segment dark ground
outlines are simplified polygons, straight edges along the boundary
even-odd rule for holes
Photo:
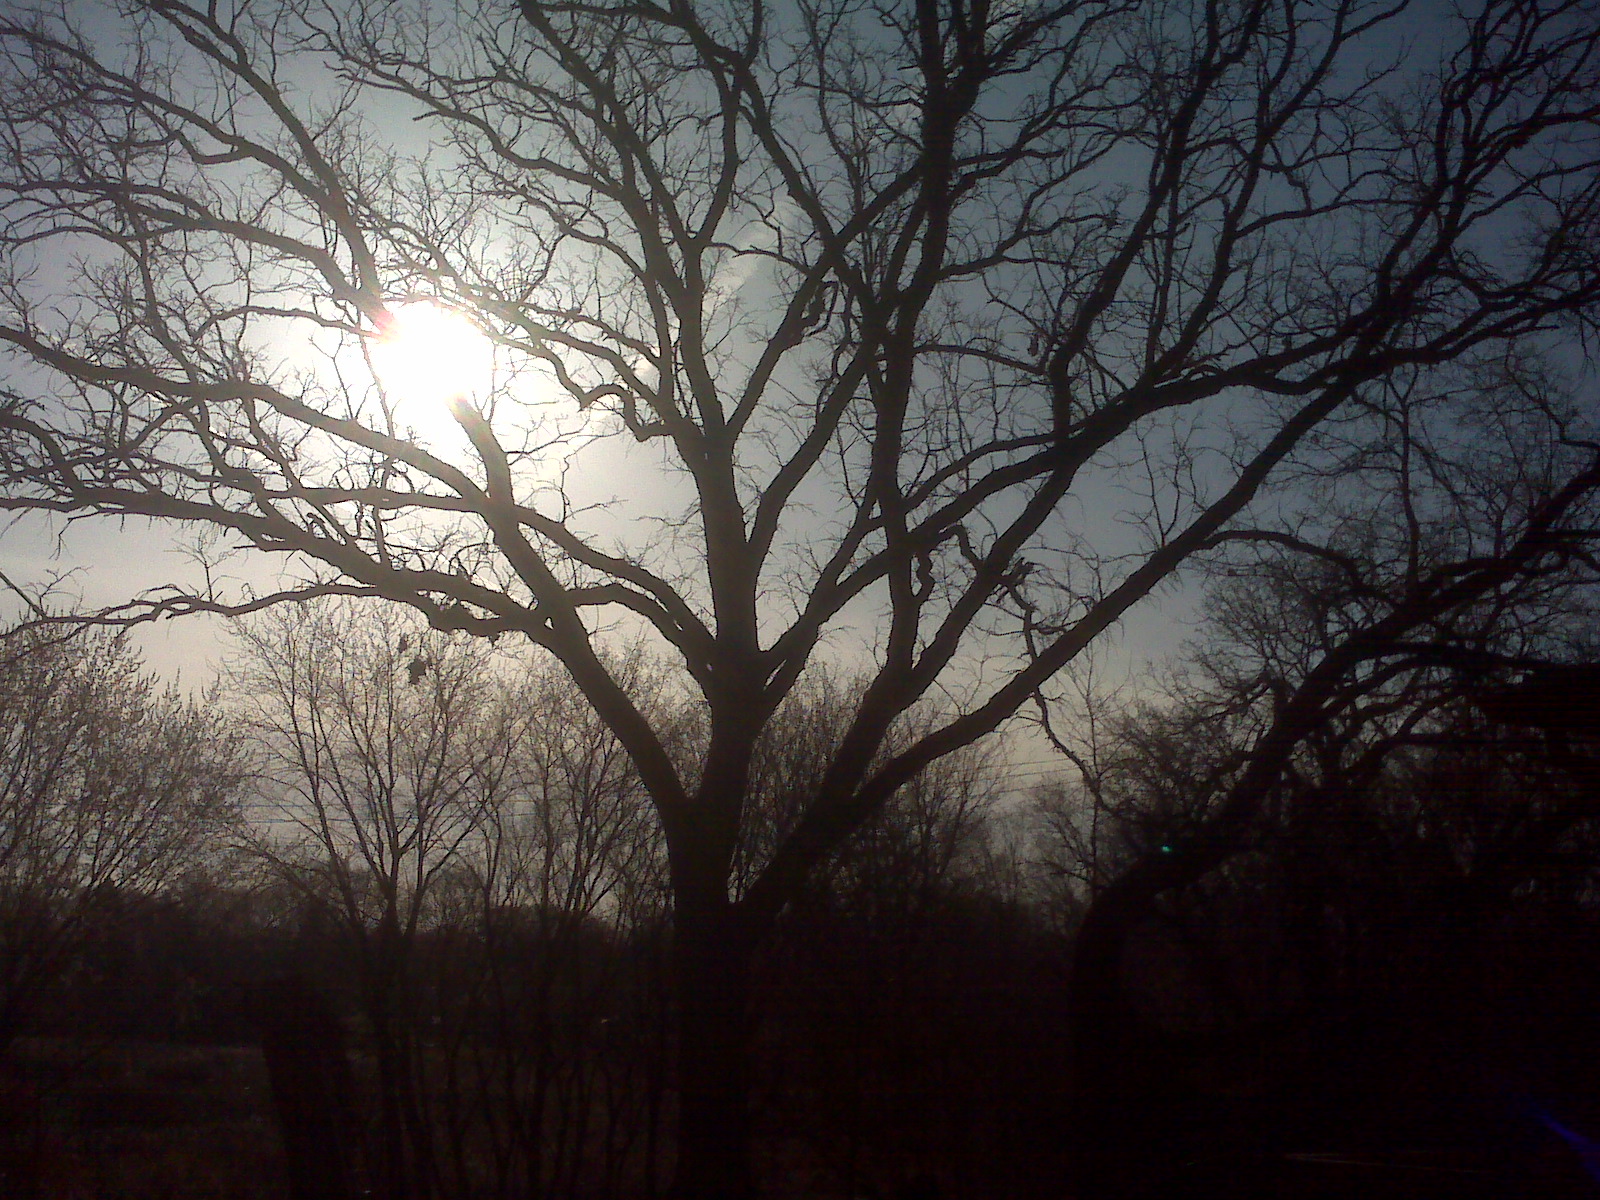
[[[1278,1100],[1213,1097],[1206,1101],[1140,1107],[1150,1136],[1164,1140],[1129,1152],[1147,1161],[1151,1172],[1125,1181],[1126,1195],[1178,1200],[1575,1200],[1600,1197],[1600,1185],[1586,1172],[1580,1150],[1549,1127],[1530,1103],[1511,1098],[1417,1096],[1399,1080],[1387,1100],[1370,1096],[1360,1110],[1345,1109],[1336,1117],[1324,1102],[1300,1110]],[[261,1052],[249,1046],[204,1046],[122,1041],[91,1045],[59,1039],[28,1039],[17,1047],[13,1067],[0,1084],[0,1120],[4,1120],[0,1196],[13,1200],[279,1200],[287,1193],[280,1149]],[[952,1200],[934,1187],[917,1200]],[[1059,1195],[1072,1196],[1064,1179]]]
[[[273,1200],[284,1196],[281,1155],[261,1053],[256,1048],[127,1042],[90,1045],[55,1039],[28,1039],[16,1047],[13,1066],[0,1081],[0,1194],[11,1200]]]

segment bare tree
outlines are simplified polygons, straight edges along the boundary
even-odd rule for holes
[[[353,954],[362,1012],[370,1026],[381,1106],[379,1170],[386,1195],[433,1195],[438,1172],[419,1039],[417,938],[436,902],[440,879],[473,856],[488,813],[511,800],[514,765],[534,718],[495,686],[485,653],[422,629],[399,613],[369,605],[359,614],[348,601],[342,605],[294,606],[261,614],[235,631],[240,650],[228,669],[234,725],[256,749],[261,783],[253,851],[338,923]]]
[[[838,3],[466,4],[441,16],[334,2],[204,6],[147,0],[110,12],[13,9],[3,23],[5,341],[18,363],[0,418],[0,483],[8,509],[172,521],[286,561],[282,587],[255,593],[181,584],[99,613],[103,621],[254,609],[289,595],[359,593],[410,603],[439,628],[521,635],[550,650],[627,750],[655,805],[670,853],[680,1018],[678,1195],[743,1196],[751,1189],[746,1083],[749,957],[808,873],[927,764],[996,730],[1047,680],[1229,528],[1276,528],[1284,492],[1344,470],[1334,435],[1352,415],[1388,411],[1440,365],[1523,343],[1554,352],[1591,318],[1600,283],[1595,254],[1597,22],[1581,0],[1494,0],[1416,25],[1404,5],[1340,0]],[[761,734],[823,645],[854,641],[869,682],[799,816],[736,899],[729,888]],[[455,312],[494,343],[507,373],[493,386],[445,372],[455,431],[425,428],[392,372],[374,385],[367,360],[406,335],[404,299]],[[705,748],[685,765],[598,652],[619,621],[649,631],[705,700]],[[903,714],[933,693],[952,696],[951,718],[882,754]],[[607,508],[592,482],[602,461],[649,487]]]
[[[153,682],[123,636],[100,631],[65,639],[33,632],[12,633],[0,645],[0,873],[0,1054],[6,1050],[53,986],[67,961],[119,892],[154,892],[200,862],[234,822],[238,768],[213,714]]]
[[[1110,878],[1091,892],[1074,947],[1071,1015],[1078,1081],[1089,1113],[1086,1155],[1114,1173],[1138,1160],[1116,1136],[1116,1116],[1140,1100],[1123,1087],[1130,1008],[1120,986],[1123,946],[1163,896],[1196,887],[1251,847],[1265,829],[1336,811],[1343,799],[1373,791],[1403,755],[1456,723],[1472,683],[1516,667],[1588,652],[1600,569],[1595,550],[1599,466],[1573,383],[1514,356],[1411,389],[1394,405],[1342,423],[1332,434],[1344,466],[1316,480],[1283,527],[1228,530],[1213,540],[1212,568],[1221,576],[1209,597],[1207,635],[1169,686],[1168,702],[1136,705],[1121,719],[1102,796],[1116,826]],[[1081,845],[1081,826],[1067,820],[1056,827]]]
[[[351,952],[360,1010],[376,1062],[380,1136],[374,1160],[387,1195],[574,1193],[583,1181],[562,1176],[582,1161],[565,1134],[596,1106],[593,1084],[558,1025],[579,1011],[599,1019],[607,955],[592,953],[623,881],[647,871],[655,840],[637,775],[615,738],[551,665],[517,661],[480,641],[436,633],[405,609],[346,600],[274,608],[240,623],[226,674],[231,727],[254,748],[259,774],[252,849],[273,873],[333,918]],[[615,671],[645,703],[650,673],[638,657]],[[558,1132],[548,1156],[544,1144],[548,1128]]]
[[[471,948],[461,961],[446,961],[434,969],[454,1108],[471,1108],[498,1195],[582,1195],[658,1169],[653,1146],[666,1087],[661,1066],[665,1030],[649,1006],[654,979],[641,977],[628,952],[653,939],[663,916],[664,855],[640,779],[616,738],[552,663],[502,678],[510,706],[527,716],[529,730],[514,758],[513,788],[501,802],[486,809],[463,873],[460,910],[443,918],[439,929],[469,934]],[[658,674],[642,655],[616,664],[616,675],[647,708],[661,704]],[[465,1177],[474,1158],[469,1148],[456,1171]]]

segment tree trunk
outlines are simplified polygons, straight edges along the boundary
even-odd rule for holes
[[[1228,842],[1225,837],[1187,854],[1147,856],[1105,887],[1092,899],[1073,943],[1068,1015],[1076,1114],[1074,1166],[1079,1194],[1087,1200],[1138,1200],[1169,1194],[1181,1156],[1175,1140],[1164,1064],[1151,1060],[1152,1044],[1132,1009],[1123,984],[1123,961],[1128,941],[1164,891],[1193,883],[1227,855]]]
[[[1075,1089],[1086,1098],[1102,1098],[1123,1090],[1119,1078],[1127,1036],[1128,1014],[1120,977],[1124,947],[1132,926],[1143,916],[1144,906],[1137,901],[1149,898],[1122,895],[1114,883],[1091,902],[1073,942],[1068,1017]]]
[[[350,1081],[342,1028],[324,998],[298,975],[274,978],[263,987],[260,998],[263,1052],[279,1122],[292,1200],[351,1200],[354,1194],[350,1152],[355,1123],[350,1107]]]
[[[750,970],[755,941],[745,914],[724,900],[698,904],[680,903],[675,916],[674,962],[678,1005],[678,1119],[677,1164],[670,1195],[675,1200],[748,1200],[754,1193],[749,1102],[752,1016],[750,1010]]]
[[[1088,1200],[1124,1200],[1152,1195],[1159,1181],[1164,1181],[1162,1127],[1154,1096],[1142,1094],[1135,1077],[1142,1050],[1121,978],[1124,950],[1132,930],[1146,914],[1154,895],[1116,880],[1092,901],[1074,941],[1068,1010],[1075,1106],[1073,1167],[1078,1193]]]

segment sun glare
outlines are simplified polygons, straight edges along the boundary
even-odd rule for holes
[[[411,404],[441,406],[458,399],[484,395],[490,385],[493,366],[493,350],[488,338],[464,315],[426,300],[393,305],[369,344],[370,363],[379,381],[391,396]]]

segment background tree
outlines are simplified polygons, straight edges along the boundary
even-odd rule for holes
[[[574,1194],[591,1182],[581,1176],[589,1112],[601,1106],[599,1075],[589,1061],[620,956],[610,937],[611,895],[648,867],[652,832],[635,772],[613,737],[551,667],[512,662],[485,643],[440,635],[400,609],[326,600],[257,614],[237,627],[226,692],[232,726],[255,750],[259,773],[252,852],[335,927],[355,969],[328,982],[354,985],[364,1038],[375,1060],[379,1136],[371,1161],[385,1195]],[[618,677],[636,676],[641,704],[648,682],[638,664]],[[597,1157],[608,1162],[624,1157],[609,1147]]]
[[[456,1191],[462,1191],[471,1163],[488,1160],[498,1194],[585,1195],[656,1189],[666,1094],[666,1039],[659,946],[665,914],[664,855],[638,776],[616,739],[553,663],[500,677],[507,704],[529,724],[513,763],[512,791],[485,812],[475,844],[434,922],[439,953],[430,965],[431,1007],[446,1065],[447,1112],[470,1113],[466,1139],[456,1134]],[[637,656],[616,668],[640,703],[653,710],[671,703],[647,661]]]
[[[1600,481],[1594,441],[1582,431],[1580,402],[1555,378],[1518,358],[1469,372],[1456,383],[1470,400],[1430,387],[1413,389],[1398,409],[1342,423],[1335,433],[1347,465],[1308,496],[1290,529],[1229,531],[1217,538],[1219,582],[1210,595],[1208,633],[1163,705],[1147,704],[1122,721],[1110,779],[1100,781],[1113,822],[1109,880],[1091,892],[1074,947],[1072,1004],[1078,1080],[1087,1106],[1099,1115],[1139,1104],[1149,1081],[1136,1068],[1137,1017],[1122,986],[1128,941],[1176,893],[1192,897],[1213,884],[1227,891],[1240,857],[1290,845],[1295,863],[1276,893],[1285,912],[1316,913],[1319,882],[1339,875],[1337,852],[1366,806],[1403,793],[1399,806],[1420,824],[1452,820],[1424,815],[1418,789],[1397,783],[1420,746],[1461,741],[1464,707],[1483,679],[1522,665],[1592,655],[1596,483]],[[1081,822],[1058,807],[1047,815],[1063,836],[1059,862],[1082,858]],[[1323,937],[1305,923],[1287,934],[1312,937],[1306,978],[1332,966]],[[1097,1129],[1092,1140],[1115,1170],[1124,1157],[1110,1131]],[[1586,811],[1559,801],[1567,826]]]
[[[9,509],[175,522],[286,561],[284,584],[253,593],[178,584],[98,614],[108,621],[257,608],[289,595],[353,593],[409,603],[442,629],[518,634],[550,650],[628,752],[657,812],[669,852],[679,1021],[678,1195],[705,1198],[749,1193],[748,986],[750,958],[809,873],[927,764],[996,730],[1043,684],[1229,528],[1277,526],[1279,497],[1347,469],[1336,438],[1346,419],[1402,412],[1409,391],[1447,363],[1513,346],[1552,352],[1593,313],[1598,28],[1581,2],[1499,0],[1434,20],[1403,50],[1406,8],[1344,0],[1219,3],[583,4],[465,5],[442,18],[338,3],[211,6],[148,0],[120,11],[15,9],[3,22],[5,341],[17,362],[0,421],[0,479]],[[801,814],[736,899],[729,891],[762,734],[817,654],[849,637],[868,682]],[[440,349],[414,357],[405,382],[366,369],[409,336],[404,299],[455,310],[497,345],[507,373],[494,385],[446,374],[453,431],[401,403],[422,362],[470,357]],[[704,700],[707,734],[696,760],[684,764],[599,651],[618,621],[647,630]],[[931,693],[954,697],[948,718],[884,754],[906,714]],[[600,462],[652,486],[596,510]]]
[[[129,900],[154,894],[218,848],[220,838],[235,826],[239,764],[220,735],[216,715],[155,684],[123,636],[102,630],[64,638],[34,631],[13,632],[0,643],[0,855],[0,1055],[5,1053],[59,981],[72,956]]]
[[[395,612],[369,611],[363,620],[346,607],[292,608],[264,614],[235,632],[242,651],[230,669],[234,720],[258,750],[262,789],[254,852],[339,925],[357,966],[357,985],[377,1067],[381,1115],[378,1161],[381,1188],[397,1197],[434,1194],[438,1169],[422,1053],[417,944],[448,871],[466,864],[494,808],[510,803],[514,764],[535,718],[503,689],[497,694],[486,656],[421,630]]]
[[[1061,944],[1041,933],[1007,875],[1020,869],[1004,839],[1005,769],[1000,745],[993,742],[951,753],[921,773],[814,872],[757,961],[758,1010],[757,1113],[771,1142],[805,1146],[799,1190],[885,1193],[934,1188],[959,1194],[1035,1194],[1043,1186],[1036,1140],[1048,1120],[1050,1068],[1061,1066],[1050,1031],[1059,1025],[1058,991],[1034,973],[1041,961],[1061,962]],[[834,714],[825,724],[841,732],[853,707],[846,689],[801,685],[795,730],[782,717],[771,728],[786,771],[761,774],[769,784],[805,776],[795,761],[807,753],[814,772],[831,757],[827,739],[814,740],[818,707]],[[759,808],[751,825],[764,825]]]

